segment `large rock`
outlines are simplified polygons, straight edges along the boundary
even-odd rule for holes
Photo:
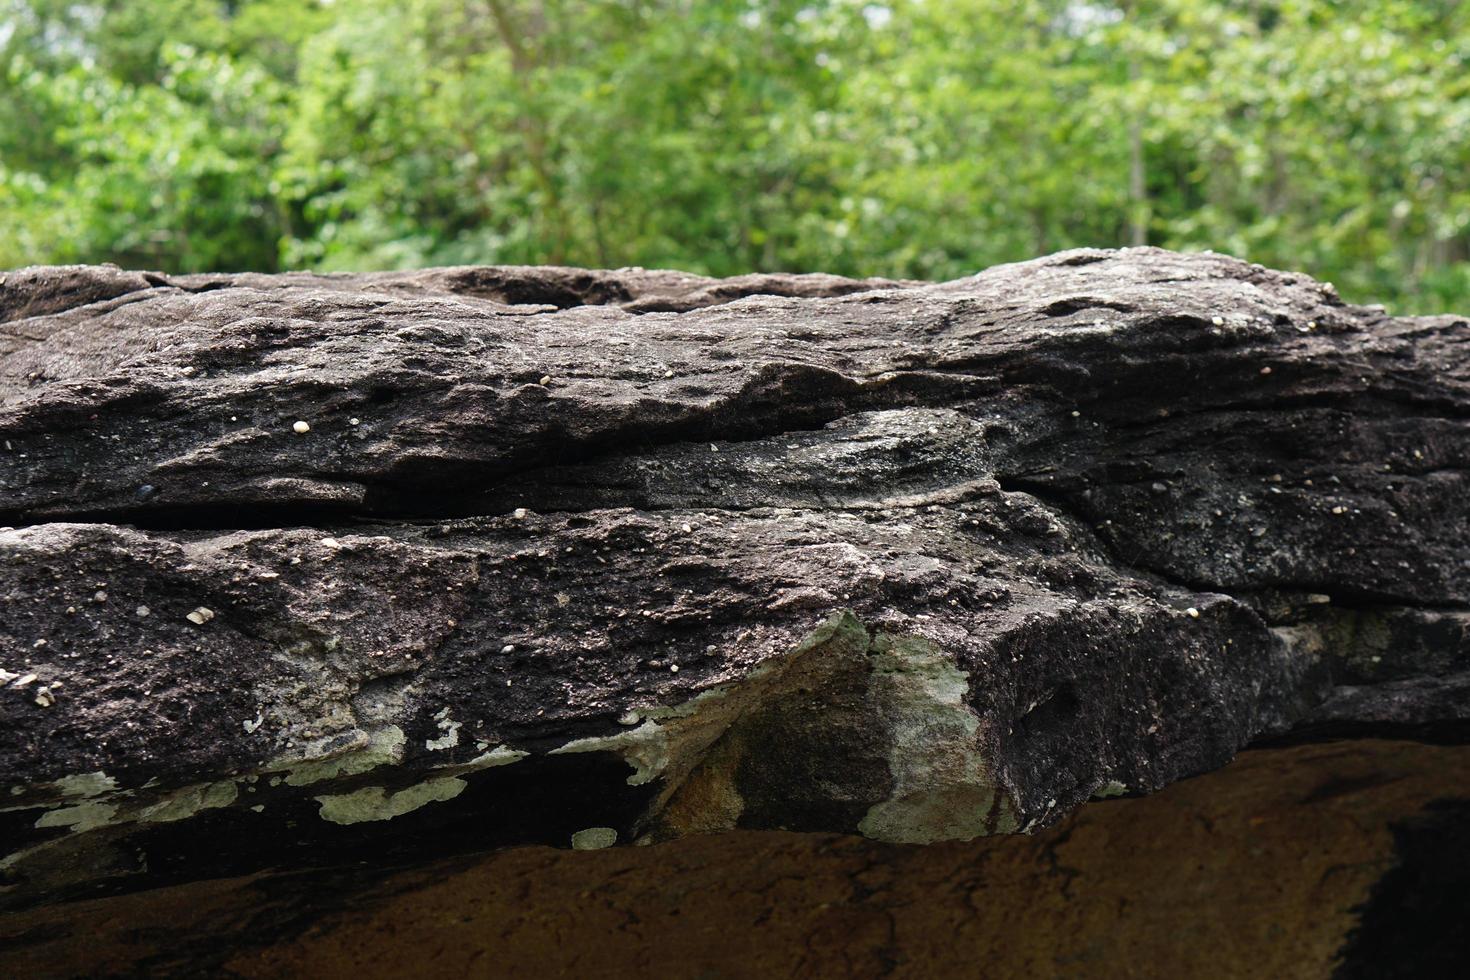
[[[399,861],[528,842],[592,848],[739,828],[858,833],[890,843],[930,842],[1045,828],[1093,797],[1146,793],[1224,765],[1245,745],[1363,735],[1462,742],[1470,726],[1470,328],[1458,317],[1397,318],[1342,302],[1329,286],[1215,255],[1077,250],[939,285],[809,277],[751,277],[723,282],[665,273],[495,268],[352,276],[167,277],[91,268],[21,270],[0,283],[0,523],[0,799],[6,831],[0,902],[7,907],[277,867]]]

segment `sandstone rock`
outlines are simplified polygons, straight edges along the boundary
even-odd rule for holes
[[[926,978],[975,975],[979,963],[985,977],[1206,977],[1227,980],[1457,976],[1463,958],[1464,884],[1470,863],[1463,832],[1468,806],[1443,799],[1470,779],[1470,749],[1377,739],[1249,750],[1227,768],[1153,794],[1089,804],[1047,831],[911,847],[838,834],[747,831],[692,836],[657,846],[584,851],[530,847],[391,866],[378,862],[193,881],[120,895],[47,905],[0,917],[0,969],[12,976],[174,975],[365,980],[408,976],[644,978],[654,976],[763,980],[772,976]]]
[[[939,285],[767,276],[719,282],[671,273],[476,268],[357,276],[159,276],[106,269],[22,270],[0,290],[0,670],[35,678],[0,687],[0,800],[8,830],[0,877],[4,907],[278,868],[412,860],[518,844],[637,843],[733,829],[855,833],[899,844],[1045,829],[1094,797],[1146,794],[1224,765],[1244,746],[1364,735],[1458,742],[1470,731],[1470,324],[1458,317],[1398,317],[1343,303],[1328,286],[1220,256],[1077,250]]]

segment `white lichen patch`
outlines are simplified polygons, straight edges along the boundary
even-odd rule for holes
[[[440,751],[455,747],[459,744],[460,736],[459,732],[463,723],[452,720],[449,713],[450,709],[446,706],[434,715],[434,719],[441,732],[440,736],[426,740],[426,749],[433,751]]]
[[[140,822],[171,822],[187,819],[205,810],[221,808],[234,803],[238,796],[238,788],[235,782],[226,780],[219,782],[189,786],[167,795],[161,800],[138,811],[135,819]]]
[[[50,810],[40,816],[34,826],[39,829],[62,827],[68,828],[73,832],[83,832],[107,825],[113,822],[117,815],[118,806],[98,801],[90,801],[72,806]]]
[[[872,806],[857,827],[865,836],[894,843],[928,843],[1015,831],[1017,822],[1014,804],[998,784],[981,741],[980,720],[965,702],[970,680],[946,655],[921,638],[880,635],[873,642],[872,692],[892,734],[888,757],[895,786],[891,798]]]
[[[622,756],[634,771],[627,781],[630,786],[646,784],[664,773],[667,768],[670,756],[668,732],[654,720],[646,720],[635,729],[609,736],[602,736],[579,739],[552,750],[551,754],[598,752],[611,752]]]
[[[319,760],[293,764],[285,777],[285,782],[292,786],[303,786],[326,780],[355,775],[367,772],[379,766],[396,764],[402,761],[406,737],[402,729],[396,726],[386,726],[368,735],[367,743],[342,754]],[[268,772],[282,767],[274,764],[265,768]]]
[[[87,798],[104,795],[118,790],[118,782],[101,770],[89,773],[66,776],[51,784],[54,791],[65,797],[76,798]]]
[[[614,828],[606,827],[590,827],[572,834],[571,839],[571,845],[574,850],[591,850],[607,848],[617,843],[618,833]]]
[[[118,780],[98,769],[95,773],[79,773],[74,776],[66,776],[49,783],[36,783],[30,786],[10,786],[10,796],[25,796],[22,800],[0,808],[0,813],[16,810],[33,810],[38,807],[64,807],[77,799],[86,799],[112,795],[131,796],[131,793],[121,792],[118,787]]]
[[[451,800],[463,792],[467,785],[464,780],[451,776],[437,778],[391,793],[383,786],[369,786],[347,794],[317,796],[316,800],[320,805],[320,815],[323,820],[342,825],[349,825],[364,822],[388,820],[414,811],[431,803]]]
[[[529,756],[529,752],[513,749],[504,745],[500,745],[491,750],[483,752],[466,763],[452,767],[456,772],[476,771],[511,764]]]

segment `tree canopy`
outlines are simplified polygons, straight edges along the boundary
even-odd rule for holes
[[[0,0],[0,265],[104,261],[168,271],[384,268],[476,262],[667,266],[720,275],[767,269],[942,279],[1069,246],[1147,243],[1182,249],[1211,248],[1332,280],[1347,297],[1419,313],[1470,305],[1470,8],[1453,0],[945,0],[200,0]]]

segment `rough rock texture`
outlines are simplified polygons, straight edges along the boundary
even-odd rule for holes
[[[1457,317],[1399,318],[1341,302],[1329,286],[1214,255],[1078,250],[937,285],[769,276],[719,282],[668,273],[493,268],[354,276],[167,277],[91,268],[21,270],[0,283],[0,522],[0,821],[0,908],[280,867],[407,860],[515,844],[593,847],[737,829],[859,833],[884,842],[921,843],[1046,828],[1092,797],[1147,793],[1225,764],[1246,744],[1365,735],[1463,742],[1470,710],[1470,324]]]

